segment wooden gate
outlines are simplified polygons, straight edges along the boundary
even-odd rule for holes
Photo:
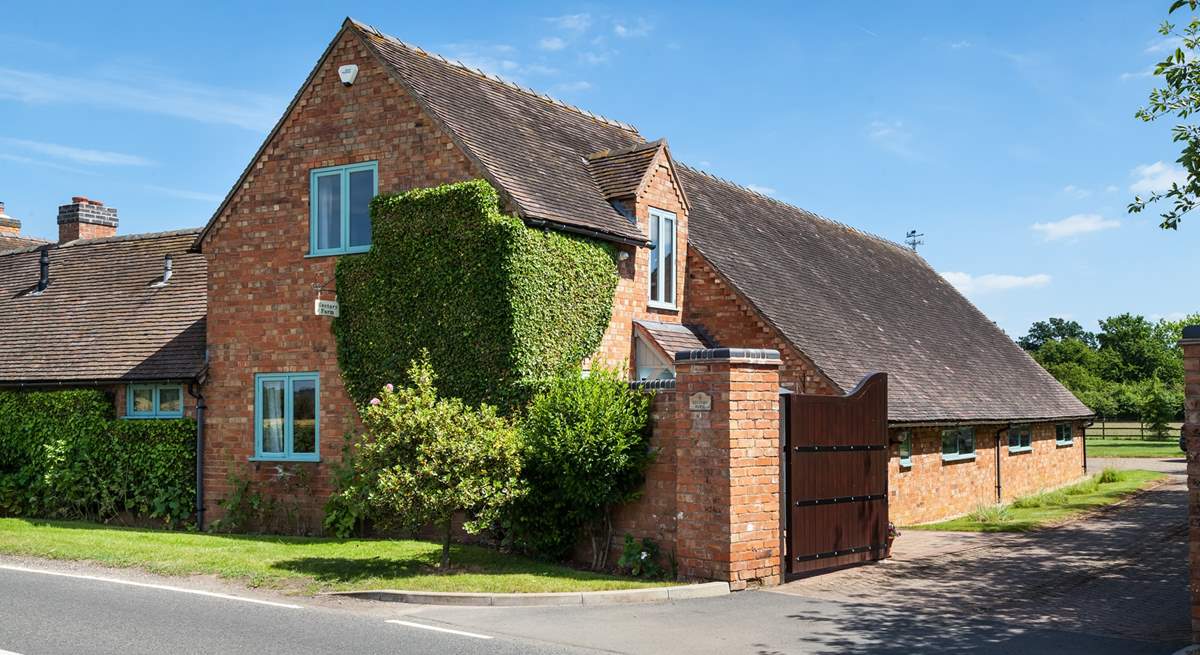
[[[785,577],[792,578],[882,558],[886,544],[888,517],[887,490],[887,468],[889,457],[887,422],[887,378],[885,373],[869,373],[848,396],[785,394],[780,398],[783,410],[781,437],[785,511],[781,512]]]

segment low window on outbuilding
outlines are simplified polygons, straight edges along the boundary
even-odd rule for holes
[[[126,408],[125,417],[133,419],[178,418],[183,417],[183,387],[179,384],[146,383],[148,384],[129,384],[126,390]]]

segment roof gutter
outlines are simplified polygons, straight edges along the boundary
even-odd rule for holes
[[[525,217],[525,221],[532,226],[577,234],[599,240],[619,243],[636,247],[650,247],[650,241],[633,239],[589,229],[572,226],[544,219]]]
[[[1078,416],[1041,417],[1026,417],[1002,419],[956,419],[921,421],[888,421],[889,427],[904,428],[927,427],[957,427],[999,425],[1007,426],[1016,424],[1035,423],[1062,422],[1082,420],[1092,421],[1095,415],[1080,415]]]

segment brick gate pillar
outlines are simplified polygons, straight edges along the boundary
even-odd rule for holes
[[[752,584],[773,585],[780,583],[779,445],[779,353],[773,349],[719,349],[684,351],[676,354],[676,420],[680,432],[676,447],[677,559],[681,576],[728,581],[733,589],[743,589]]]
[[[1189,511],[1189,549],[1191,613],[1193,641],[1200,644],[1200,326],[1189,326],[1184,328],[1180,345],[1183,349],[1185,376],[1185,420],[1182,433],[1186,439]]]

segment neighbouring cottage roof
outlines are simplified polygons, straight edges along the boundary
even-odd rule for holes
[[[79,240],[0,253],[0,384],[192,379],[202,370],[205,352],[206,266],[204,255],[188,252],[199,230],[179,231]],[[50,286],[40,294],[34,294],[39,280],[39,260],[41,251],[48,250]],[[173,273],[166,286],[153,286],[164,277],[164,255],[172,255]]]
[[[641,332],[653,340],[663,352],[673,358],[676,353],[691,350],[703,350],[714,346],[697,327],[673,323],[669,323],[645,320],[635,320],[634,322]]]
[[[0,252],[20,249],[45,244],[48,242],[37,238],[14,236],[6,236],[0,235]]]
[[[663,144],[662,139],[615,151],[605,150],[590,154],[586,158],[589,171],[606,199],[615,199],[633,196],[637,193],[647,175],[648,170]]]
[[[1026,420],[1086,417],[1093,414],[981,312],[911,250],[681,165],[678,172],[691,200],[689,243],[776,328],[843,391],[849,391],[870,371],[885,371],[889,377],[889,420],[896,422],[953,422]]]

